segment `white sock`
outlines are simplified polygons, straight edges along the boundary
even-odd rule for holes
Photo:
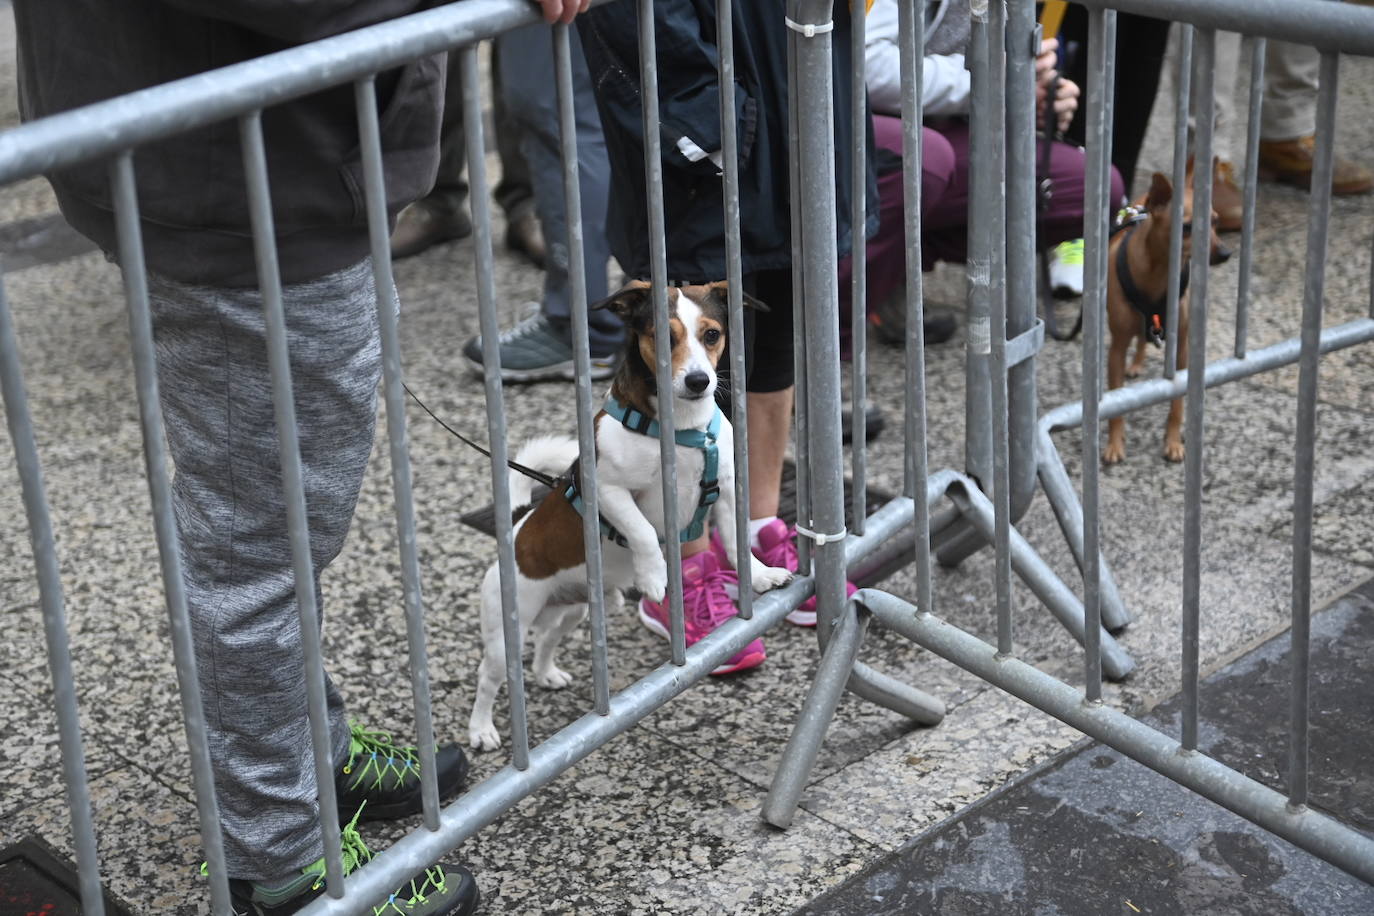
[[[759,547],[759,532],[766,526],[778,518],[777,515],[749,520],[749,527],[750,545],[751,551]]]

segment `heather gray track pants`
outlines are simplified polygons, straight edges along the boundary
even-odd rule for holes
[[[172,489],[230,877],[245,879],[271,879],[317,860],[322,853],[301,640],[260,297],[257,290],[194,287],[150,275],[161,405],[176,473]],[[340,552],[350,524],[373,440],[380,354],[371,259],[325,277],[286,287],[283,292],[318,606],[320,573]],[[330,683],[329,703],[336,764],[347,751],[347,727],[341,697]]]

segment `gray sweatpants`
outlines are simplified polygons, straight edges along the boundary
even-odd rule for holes
[[[162,411],[176,472],[172,492],[230,877],[258,880],[280,876],[321,858],[317,792],[308,722],[304,665],[260,297],[257,290],[187,286],[155,275],[149,277]],[[373,441],[380,356],[373,273],[370,258],[333,274],[283,289],[318,607],[320,572],[339,554],[350,524]],[[347,751],[348,732],[342,700],[331,682],[328,693],[336,765]]]

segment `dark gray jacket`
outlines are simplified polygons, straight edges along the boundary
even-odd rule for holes
[[[245,60],[414,11],[432,0],[17,0],[15,8],[20,66],[20,101],[23,118],[32,119]],[[297,283],[360,261],[369,251],[352,85],[345,85],[266,110],[263,121],[283,280]],[[231,120],[140,148],[134,156],[148,268],[183,282],[220,286],[257,284],[237,123]],[[444,68],[443,58],[429,58],[379,76],[377,83],[389,208],[392,214],[431,188],[436,173]],[[93,162],[49,176],[67,221],[109,252],[116,248],[106,162]]]

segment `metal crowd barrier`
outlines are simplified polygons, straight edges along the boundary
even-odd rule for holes
[[[1089,8],[1089,70],[1087,103],[1086,244],[1082,399],[1035,418],[1033,364],[1025,359],[1042,341],[1034,322],[1034,146],[1033,59],[1040,40],[1032,0],[973,0],[968,59],[974,82],[971,126],[966,473],[927,470],[921,336],[908,332],[907,492],[869,517],[861,535],[819,547],[816,574],[823,629],[833,629],[818,673],[773,781],[763,816],[780,827],[789,824],[871,618],[946,659],[1354,875],[1374,884],[1374,839],[1308,806],[1308,684],[1315,409],[1320,354],[1374,340],[1374,315],[1325,329],[1322,316],[1339,54],[1374,55],[1374,11],[1318,0],[1083,0]],[[1173,167],[1175,187],[1184,182],[1189,82],[1198,97],[1195,155],[1203,164],[1212,160],[1214,40],[1217,28],[1244,33],[1253,49],[1241,271],[1234,356],[1206,365],[1209,233],[1194,233],[1188,349],[1197,359],[1190,371],[1177,369],[1177,289],[1170,295],[1166,377],[1106,393],[1102,389],[1116,9],[1184,22]],[[1260,784],[1198,750],[1198,703],[1202,470],[1206,388],[1296,363],[1300,366],[1294,469],[1290,763],[1285,793]],[[1134,409],[1187,394],[1182,662],[1182,735],[1169,736],[1103,704],[1102,678],[1126,675],[1132,664],[1109,635],[1130,620],[1101,552],[1099,504],[1100,422]],[[1307,267],[1300,336],[1253,352],[1247,349],[1259,112],[1265,38],[1314,45],[1321,53],[1316,149],[1308,223]],[[989,544],[996,550],[996,646],[938,619],[932,599],[930,553],[952,564]],[[1082,686],[1071,686],[1016,658],[1009,579],[1014,570],[1085,646]],[[1059,582],[1012,527],[1029,503],[1038,476],[1083,574],[1082,603]],[[921,31],[909,4],[902,4],[901,40],[908,238],[919,237],[919,118]],[[843,553],[862,573],[909,561],[914,553],[918,581],[915,601],[867,588],[842,605],[840,563],[818,560]],[[805,292],[808,332],[832,328],[836,311],[826,277],[809,277]],[[1083,427],[1081,505],[1051,437],[1054,430]],[[908,260],[907,327],[920,328],[923,309],[919,262],[913,249]],[[804,212],[825,208],[829,196],[822,163],[802,180]],[[1194,180],[1194,212],[1211,211],[1211,168],[1198,168]],[[834,259],[821,232],[804,232],[803,263]],[[1176,275],[1180,259],[1183,195],[1174,195],[1170,270]],[[816,499],[811,508],[820,530],[843,523],[834,503]],[[836,451],[813,435],[812,466],[824,467]],[[826,38],[800,41],[806,53],[824,56]],[[812,362],[812,388],[830,364]],[[834,356],[813,346],[806,352],[814,359]],[[813,390],[812,410],[826,402]]]
[[[305,911],[356,914],[706,675],[816,591],[822,664],[786,750],[763,816],[775,826],[789,823],[841,693],[847,688],[923,724],[938,724],[944,704],[857,661],[870,617],[1366,880],[1374,880],[1374,842],[1306,806],[1306,670],[1312,455],[1318,353],[1374,339],[1374,318],[1321,330],[1321,288],[1338,52],[1374,54],[1374,13],[1314,0],[1117,0],[1117,8],[1193,21],[1201,96],[1210,100],[1212,29],[1314,43],[1324,49],[1318,148],[1302,338],[1247,354],[1241,320],[1235,358],[1099,397],[1114,13],[1092,0],[1084,390],[1094,394],[1037,419],[1034,360],[1044,327],[1034,315],[1034,38],[1031,0],[974,1],[969,60],[974,73],[966,472],[929,469],[919,248],[908,252],[904,493],[865,519],[865,446],[855,435],[853,457],[854,531],[845,532],[829,0],[787,0],[796,311],[798,506],[807,528],[820,534],[803,552],[804,574],[787,587],[755,597],[742,573],[740,614],[688,650],[685,643],[678,544],[668,538],[671,660],[616,694],[610,690],[591,421],[593,413],[567,26],[553,27],[572,289],[579,440],[590,597],[593,705],[583,716],[532,747],[526,723],[476,42],[536,19],[523,0],[467,0],[34,122],[0,135],[0,184],[91,160],[109,160],[124,271],[149,481],[213,908],[230,913],[221,839],[169,497],[132,162],[139,145],[218,121],[238,119],[269,338],[320,790],[328,891]],[[424,823],[344,882],[261,110],[337,83],[354,82],[363,150],[367,209],[382,329],[385,403],[404,579],[416,732],[422,756]],[[1134,664],[1105,629],[1126,623],[1125,609],[1101,556],[1097,513],[1098,428],[1101,418],[1188,392],[1188,492],[1195,506],[1202,460],[1204,388],[1300,360],[1293,629],[1302,665],[1294,680],[1292,784],[1287,799],[1197,752],[1198,516],[1189,510],[1183,687],[1189,710],[1181,743],[1101,704],[1101,677],[1122,678]],[[510,764],[441,809],[433,769],[434,739],[373,75],[427,54],[452,50],[461,70],[511,716]],[[101,914],[95,840],[51,523],[7,304],[0,289],[0,380],[31,526],[85,913]],[[932,557],[950,564],[991,543],[995,550],[997,646],[985,643],[933,617]],[[1085,678],[1081,691],[1040,672],[1014,657],[1010,576],[1016,575],[1085,647]],[[637,0],[655,320],[668,322],[652,0]],[[731,335],[743,337],[730,0],[717,0]],[[924,42],[914,3],[901,3],[906,237],[920,237],[920,61]],[[1086,582],[1081,600],[1012,527],[1028,506],[1039,477],[1079,558]],[[845,602],[845,573],[876,574],[915,559],[918,591],[913,602],[868,589]],[[854,266],[853,406],[857,418],[865,404],[864,277],[861,232]],[[743,386],[731,386],[736,428],[736,527],[747,544],[747,434]],[[1049,437],[1084,425],[1084,512]],[[1195,239],[1191,353],[1205,352],[1206,235]],[[670,530],[678,527],[671,404],[661,418],[664,495]],[[862,86],[863,3],[852,3],[855,82]],[[1241,311],[1246,307],[1253,219],[1246,220]],[[670,385],[667,335],[658,335],[659,388]],[[1198,156],[1210,159],[1210,109],[1199,120]],[[863,144],[861,88],[854,122],[840,126]],[[1210,170],[1198,170],[1198,206],[1208,207]],[[743,377],[743,348],[732,348],[732,374]],[[863,224],[864,194],[854,194],[853,224]],[[1176,177],[1182,178],[1182,144],[1176,145]]]

